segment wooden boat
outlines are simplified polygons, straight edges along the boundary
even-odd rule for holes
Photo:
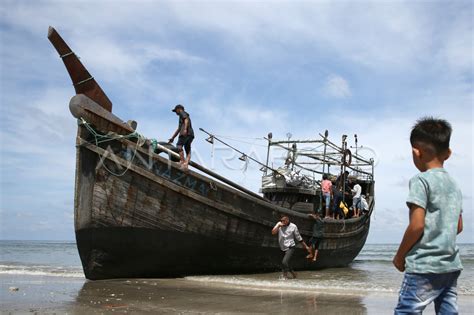
[[[196,274],[221,274],[267,272],[279,270],[282,256],[276,236],[271,235],[270,231],[282,214],[288,215],[297,226],[306,241],[311,237],[314,221],[308,217],[308,212],[320,208],[319,187],[303,188],[278,185],[262,188],[263,196],[238,185],[194,162],[190,162],[190,170],[185,173],[180,170],[173,147],[145,139],[135,131],[136,123],[123,121],[112,113],[112,103],[97,83],[57,32],[50,26],[47,36],[62,58],[76,91],[70,102],[71,113],[78,121],[74,207],[76,240],[85,275],[89,279],[148,277],[172,277]],[[342,220],[325,220],[324,235],[318,259],[315,263],[307,261],[305,250],[299,247],[292,262],[296,270],[346,266],[352,262],[364,245],[369,229],[374,200],[373,159],[368,162],[372,167],[372,173],[360,173],[358,168],[329,156],[312,156],[326,166],[332,165],[338,171],[350,168],[368,196],[369,209],[361,217]],[[334,148],[334,154],[343,154],[345,149],[331,143],[325,135],[320,141],[327,148]],[[296,141],[278,142],[268,138],[269,146],[291,144],[288,148],[296,147]],[[278,182],[278,173],[265,164],[266,181],[273,174]],[[293,161],[291,167],[302,166]]]

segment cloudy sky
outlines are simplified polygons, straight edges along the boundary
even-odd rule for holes
[[[214,1],[0,1],[0,105],[0,162],[1,172],[0,239],[73,239],[73,207],[76,122],[68,111],[68,103],[74,91],[64,66],[46,37],[49,24],[54,26],[67,41],[112,100],[114,113],[125,120],[134,119],[139,123],[138,131],[149,137],[167,140],[176,127],[176,118],[169,109],[177,103],[182,103],[190,113],[197,136],[194,145],[195,159],[258,192],[261,172],[252,163],[244,170],[241,162],[217,145],[212,163],[210,147],[196,128],[201,127],[221,136],[242,150],[263,158],[265,150],[262,138],[271,130],[275,138],[285,138],[288,131],[296,138],[313,138],[328,128],[332,140],[339,142],[342,134],[358,134],[359,140],[376,157],[376,208],[368,242],[399,242],[408,221],[408,212],[404,201],[407,194],[409,178],[418,172],[412,164],[408,139],[411,125],[421,116],[432,115],[448,119],[453,125],[452,149],[454,153],[445,166],[461,186],[464,196],[465,232],[459,237],[459,242],[473,242],[473,5],[471,1],[438,2],[434,1],[384,2]]]

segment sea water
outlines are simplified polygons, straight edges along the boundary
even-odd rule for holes
[[[391,261],[397,249],[397,244],[366,244],[361,252],[349,267],[298,272],[298,280],[281,280],[278,273],[269,273],[238,275],[206,276],[189,276],[184,279],[193,282],[210,283],[243,288],[263,290],[308,291],[314,291],[337,294],[394,294],[399,290],[403,275],[394,268]],[[45,241],[8,241],[2,240],[0,244],[0,276],[12,276],[41,277],[45,278],[53,277],[84,279],[84,275],[75,242]],[[459,244],[461,258],[464,268],[458,282],[458,294],[467,296],[474,295],[474,244]],[[292,259],[305,259],[304,256],[295,255]]]

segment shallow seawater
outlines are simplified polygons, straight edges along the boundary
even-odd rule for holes
[[[296,311],[303,313],[325,312],[331,314],[390,314],[395,304],[403,275],[390,264],[398,245],[388,244],[378,245],[368,244],[349,267],[298,272],[298,279],[281,280],[279,272],[262,274],[232,275],[192,276],[176,279],[129,279],[98,281],[85,281],[75,242],[13,241],[0,241],[1,312],[21,313],[27,311],[82,313],[101,313],[105,311],[136,311],[143,313],[160,311],[161,313],[192,312],[286,313]],[[474,244],[459,244],[464,268],[458,283],[461,310],[471,310],[474,296]],[[10,287],[19,287],[19,292],[10,291]],[[305,259],[295,255],[292,259]]]

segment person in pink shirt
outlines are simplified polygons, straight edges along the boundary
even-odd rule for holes
[[[330,216],[329,211],[331,198],[332,192],[332,182],[327,178],[329,177],[325,174],[324,173],[323,178],[323,179],[321,183],[321,188],[324,200],[325,200],[326,211],[325,212],[325,218],[329,218]]]

